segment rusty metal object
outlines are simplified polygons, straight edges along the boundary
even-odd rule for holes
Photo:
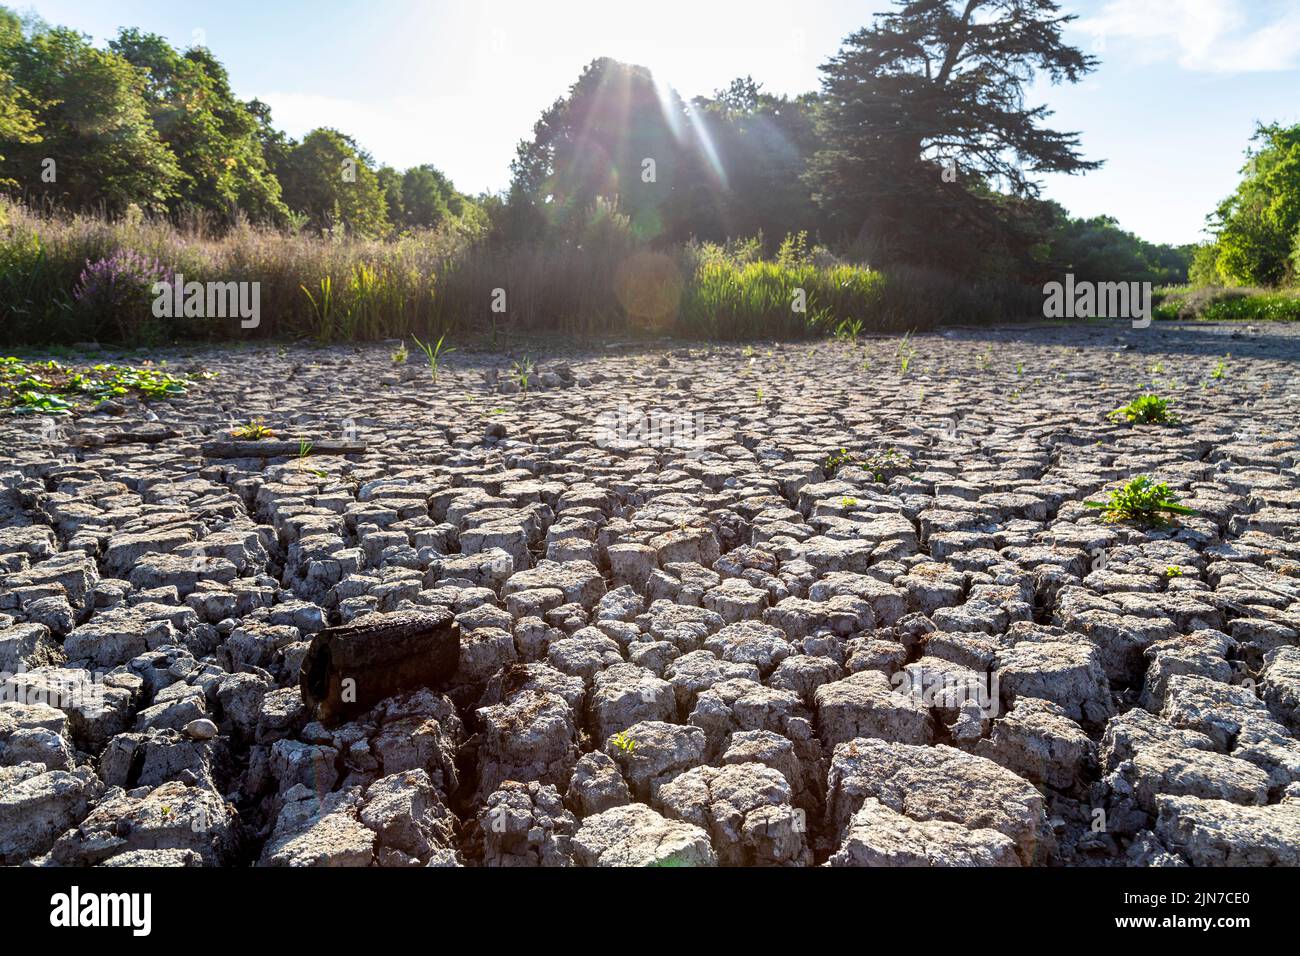
[[[360,716],[387,697],[421,688],[438,686],[449,680],[459,666],[459,629],[450,611],[438,608],[426,611],[372,614],[345,626],[328,628],[316,634],[300,669],[300,686],[305,703],[318,720],[329,726]]]

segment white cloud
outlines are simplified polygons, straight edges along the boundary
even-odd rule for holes
[[[1184,70],[1217,73],[1267,72],[1300,68],[1300,6],[1290,0],[1279,3],[1266,0],[1109,0],[1095,16],[1081,17],[1075,27],[1093,35],[1095,50],[1103,51],[1110,40],[1118,40],[1134,50],[1141,61],[1150,62],[1174,59]]]

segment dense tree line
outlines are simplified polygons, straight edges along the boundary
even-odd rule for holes
[[[179,217],[199,213],[221,225],[241,215],[255,222],[321,230],[342,228],[361,235],[379,236],[403,229],[435,227],[449,218],[474,215],[473,205],[435,167],[424,165],[403,172],[379,167],[350,137],[331,129],[317,129],[295,142],[273,127],[269,108],[259,101],[243,102],[233,95],[224,66],[203,46],[179,52],[160,36],[124,28],[105,50],[94,47],[84,35],[0,10],[0,183],[33,201],[77,210],[94,209],[117,215],[129,207]]]
[[[1095,67],[1093,59],[1062,42],[1063,17],[1055,0],[898,0],[893,10],[852,35],[825,65],[822,90],[795,97],[772,95],[747,76],[710,95],[687,101],[644,68],[598,58],[541,117],[516,152],[508,191],[469,199],[431,164],[400,171],[377,163],[347,134],[325,127],[294,141],[275,128],[267,104],[235,98],[223,66],[204,48],[179,52],[158,36],[125,29],[103,50],[75,31],[20,20],[0,7],[0,181],[37,201],[117,213],[129,205],[178,216],[197,211],[226,222],[237,215],[289,227],[383,235],[459,220],[472,222],[496,243],[582,241],[594,218],[616,210],[636,241],[654,245],[760,237],[765,252],[773,253],[786,236],[806,233],[829,250],[876,265],[920,265],[975,277],[1009,277],[1032,283],[1071,270],[1080,278],[1182,281],[1190,252],[1142,242],[1105,217],[1079,221],[1038,196],[1037,173],[1086,171],[1100,164],[1082,155],[1077,134],[1051,130],[1046,108],[1025,105],[1025,88],[1038,72],[1059,82],[1075,82]],[[47,182],[42,163],[54,159],[58,174]]]

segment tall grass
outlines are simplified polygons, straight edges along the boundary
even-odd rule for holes
[[[1040,314],[1042,297],[1033,290],[975,285],[938,273],[913,270],[882,272],[836,259],[823,250],[807,251],[804,236],[787,239],[774,261],[760,259],[761,241],[749,240],[720,245],[695,244],[655,251],[637,240],[625,217],[610,209],[596,209],[587,220],[546,242],[492,243],[462,227],[413,233],[388,241],[296,234],[243,225],[217,236],[196,225],[184,228],[138,215],[114,220],[94,216],[41,214],[0,199],[0,343],[44,343],[133,338],[136,344],[239,338],[308,338],[323,342],[491,333],[502,331],[555,332],[580,336],[620,334],[639,328],[705,338],[803,337],[830,333],[847,321],[868,332],[927,328],[951,322],[989,322]],[[154,318],[147,288],[141,290],[138,322],[117,322],[74,293],[82,270],[121,251],[132,251],[193,282],[259,282],[261,322],[257,329],[242,329],[238,318]]]

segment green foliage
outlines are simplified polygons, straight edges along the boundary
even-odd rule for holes
[[[1108,416],[1115,420],[1123,419],[1132,424],[1175,424],[1178,418],[1170,412],[1170,401],[1151,393],[1141,395],[1126,405],[1118,408]]]
[[[847,449],[841,448],[837,453],[833,453],[827,457],[822,467],[824,473],[828,476],[833,476],[840,467],[847,464],[851,464],[854,460],[854,456],[849,453]]]
[[[84,398],[96,402],[133,395],[146,400],[184,396],[192,383],[186,379],[146,365],[139,367],[103,364],[81,369],[54,361],[26,362],[14,357],[0,358],[0,408],[15,414],[26,413],[70,414],[78,408],[78,399]]]
[[[898,364],[900,377],[906,377],[916,356],[916,349],[911,340],[911,331],[905,334],[896,347],[896,357]]]
[[[258,118],[232,94],[225,68],[205,49],[198,46],[181,55],[160,36],[124,28],[109,47],[147,76],[145,93],[154,127],[177,160],[183,179],[172,209],[195,208],[229,219],[237,209],[257,221],[282,220],[288,211],[280,199],[280,185],[268,167],[258,135]]]
[[[808,160],[821,143],[814,124],[818,98],[814,93],[792,98],[767,93],[748,76],[709,97],[698,97],[692,101],[692,113],[709,147],[702,162],[694,166],[708,174],[688,187],[695,200],[689,210],[689,220],[676,228],[678,234],[689,228],[689,235],[721,242],[732,236],[780,236],[791,230],[816,233],[825,219],[813,198],[813,188],[806,178]]]
[[[875,451],[859,459],[854,463],[872,475],[874,481],[881,483],[887,482],[891,478],[905,473],[911,469],[913,464],[908,456],[892,448],[881,451]]]
[[[436,343],[430,344],[423,343],[413,335],[412,337],[416,344],[425,355],[431,370],[432,380],[437,383],[441,357],[455,351],[455,349],[443,349],[445,336],[440,336]]]
[[[1100,164],[1079,158],[1077,134],[1056,132],[1039,125],[1044,112],[1025,107],[1026,86],[1037,71],[1053,81],[1077,82],[1095,66],[1095,60],[1061,41],[1062,28],[1074,17],[1060,15],[1055,0],[996,4],[939,0],[901,0],[891,11],[877,15],[872,25],[848,36],[838,54],[824,65],[819,131],[824,142],[811,161],[808,177],[835,229],[860,238],[869,262],[953,267],[970,272],[989,258],[989,249],[1011,242],[1011,221],[1019,214],[1014,204],[995,197],[988,186],[1000,183],[1012,197],[1032,196],[1037,190],[1025,172],[1082,172]]]
[[[1186,282],[1193,255],[1192,248],[1149,243],[1120,228],[1117,220],[1109,216],[1098,216],[1087,219],[1072,218],[1057,203],[1047,203],[1053,216],[1050,230],[1045,237],[1047,247],[1043,261],[1044,272],[1056,276],[1071,272],[1077,281],[1110,282],[1150,282],[1156,285],[1168,285]]]
[[[538,211],[541,228],[564,227],[572,217],[584,215],[598,199],[617,199],[639,235],[645,238],[662,237],[673,214],[669,206],[687,199],[679,187],[689,174],[683,167],[694,161],[693,153],[682,146],[678,133],[688,128],[685,105],[674,92],[662,97],[648,70],[604,58],[590,62],[566,96],[556,101],[535,124],[533,140],[521,143],[512,166],[512,187]],[[654,181],[647,183],[642,161],[648,156],[654,160]]]
[[[345,232],[350,235],[369,237],[382,235],[387,228],[385,200],[368,158],[350,137],[331,129],[317,129],[289,149],[282,164],[276,171],[282,187],[284,200],[288,206],[305,214],[313,227],[323,232]]]
[[[1300,276],[1300,263],[1295,258],[1300,231],[1300,125],[1289,127],[1259,124],[1252,141],[1260,145],[1248,151],[1248,159],[1242,170],[1243,179],[1235,192],[1220,203],[1212,218],[1213,244],[1213,274],[1216,281],[1229,285],[1276,286]],[[1197,271],[1198,278],[1207,278],[1208,267],[1201,265]]]
[[[1300,289],[1282,289],[1274,290],[1248,287],[1188,286],[1165,287],[1153,293],[1153,314],[1156,319],[1188,321],[1196,320],[1215,321],[1300,321]]]
[[[40,142],[39,128],[40,122],[34,110],[39,107],[27,91],[21,88],[4,66],[4,50],[21,38],[20,24],[17,17],[0,7],[0,144],[6,143],[29,144]],[[0,178],[0,187],[17,185],[16,180]],[[0,153],[0,168],[3,168],[4,155]]]
[[[692,333],[712,338],[741,339],[763,336],[800,337],[831,332],[845,321],[873,322],[885,281],[880,273],[850,265],[781,264],[777,262],[751,262],[744,265],[723,260],[703,260],[696,267],[682,294],[681,324]]]
[[[511,377],[519,386],[522,391],[526,394],[535,371],[535,366],[531,359],[525,356],[522,362],[518,361],[512,362]]]
[[[1169,523],[1168,514],[1179,515],[1197,515],[1196,511],[1180,504],[1166,482],[1156,483],[1148,476],[1137,476],[1122,487],[1111,491],[1106,502],[1084,501],[1085,507],[1101,509],[1104,522],[1113,523],[1129,521],[1148,526],[1163,526]]]
[[[22,91],[39,123],[39,142],[31,135],[19,140],[0,165],[0,179],[14,179],[33,196],[79,208],[106,208],[111,212],[123,212],[131,203],[147,210],[163,210],[177,194],[184,175],[151,121],[145,76],[117,53],[95,49],[87,38],[69,29],[45,29],[3,50],[0,65]],[[56,159],[55,180],[47,183],[42,177],[45,157]]]
[[[934,271],[899,267],[885,273],[838,261],[818,250],[808,254],[808,263],[787,267],[762,259],[758,240],[691,245],[654,253],[635,243],[618,213],[608,210],[590,216],[577,240],[499,245],[482,239],[463,219],[382,241],[349,236],[326,238],[243,224],[221,235],[195,234],[154,218],[114,221],[92,216],[41,215],[0,202],[0,341],[76,342],[125,334],[77,307],[72,297],[86,265],[128,250],[197,281],[259,281],[262,319],[255,337],[310,337],[322,342],[403,338],[415,333],[427,341],[455,331],[475,334],[505,322],[512,329],[583,335],[643,329],[707,338],[799,337],[929,328],[945,322],[993,322],[1041,311],[1040,290],[1010,283],[972,282]],[[164,340],[199,340],[244,335],[236,326],[178,317],[147,329]],[[509,288],[508,310],[502,315],[492,310],[496,288]],[[803,289],[805,312],[794,311],[797,289]]]
[[[823,471],[829,477],[834,476],[841,467],[850,466],[861,468],[869,474],[875,482],[884,483],[896,476],[904,474],[912,468],[914,462],[906,455],[893,448],[867,453],[854,453],[842,448],[838,452],[829,456],[823,464]],[[845,499],[846,506],[850,499]]]
[[[637,745],[637,741],[631,737],[624,731],[614,735],[612,739],[614,746],[628,756],[632,755]]]
[[[260,440],[274,437],[274,431],[267,426],[263,418],[257,418],[231,429],[231,438],[238,440]]]

